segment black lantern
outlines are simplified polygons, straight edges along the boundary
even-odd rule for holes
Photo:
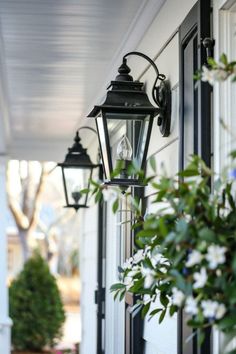
[[[58,164],[62,169],[63,183],[66,203],[66,207],[73,207],[76,211],[80,208],[87,208],[88,194],[89,193],[90,181],[92,177],[92,173],[94,168],[100,165],[93,164],[88,154],[87,153],[87,149],[83,148],[82,144],[80,142],[80,138],[77,130],[73,146],[69,148],[64,162]],[[93,130],[92,128],[84,127],[84,128]]]
[[[154,117],[158,115],[158,123],[163,136],[168,136],[170,131],[170,89],[164,75],[160,74],[155,64],[150,58],[143,54],[138,52],[132,52],[124,55],[122,64],[118,70],[119,73],[115,80],[110,83],[106,98],[103,104],[95,106],[88,116],[96,119],[96,123],[100,146],[101,153],[105,176],[105,184],[118,185],[124,188],[131,186],[140,186],[142,183],[135,173],[130,172],[129,165],[133,162],[137,169],[144,170]],[[152,91],[152,97],[157,107],[152,105],[144,89],[144,84],[138,81],[133,81],[133,77],[129,75],[130,69],[127,65],[126,57],[130,55],[137,55],[142,57],[147,60],[152,65],[155,70],[157,75]],[[160,80],[160,86],[156,86],[157,80]]]

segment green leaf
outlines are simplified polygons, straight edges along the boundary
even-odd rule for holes
[[[166,309],[164,309],[160,315],[159,319],[158,323],[159,321],[159,325],[164,319],[166,314]]]
[[[231,317],[225,317],[220,321],[218,325],[219,329],[223,330],[227,330],[229,328],[233,327],[235,325],[236,321],[236,314],[234,315],[229,316]]]
[[[152,237],[156,235],[158,233],[156,232],[158,231],[154,230],[148,229],[150,230],[142,230],[137,233],[137,236],[138,238],[143,237]]]
[[[185,280],[183,276],[181,275],[177,269],[172,269],[170,272],[170,274],[174,277],[176,282],[177,288],[183,291],[185,291],[186,287]]]
[[[103,191],[99,190],[96,195],[95,197],[95,201],[96,203],[102,200],[103,196],[102,192]]]
[[[126,292],[125,290],[120,293],[120,296],[119,300],[122,301],[125,296]]]
[[[149,302],[148,304],[144,305],[144,307],[142,309],[141,314],[142,318],[144,318],[148,312],[150,308],[151,303]]]
[[[197,339],[198,345],[200,348],[203,343],[205,338],[205,333],[203,331],[199,331],[197,334]]]
[[[179,176],[184,177],[191,177],[200,175],[199,171],[196,169],[187,169],[185,170],[184,170],[178,173]]]
[[[112,210],[114,214],[116,213],[119,207],[119,199],[117,198],[114,202],[112,206]]]
[[[98,187],[100,187],[100,184],[91,179],[90,182],[93,186]]]
[[[232,152],[229,154],[232,158],[236,158],[236,150],[232,150],[234,151],[230,151]]]
[[[158,309],[154,309],[154,310],[150,312],[149,316],[152,317],[156,315],[158,313],[164,310],[161,308],[156,308]]]
[[[199,322],[193,319],[187,321],[187,325],[194,328],[202,328],[203,324],[202,322]]]
[[[170,316],[172,317],[178,310],[177,306],[173,305],[171,305],[169,311]]]
[[[114,300],[116,300],[120,292],[120,290],[119,291],[118,289],[114,295]]]
[[[186,233],[188,226],[186,220],[182,219],[180,219],[179,221],[178,219],[176,226],[176,230],[181,233]]]
[[[118,290],[119,289],[123,289],[127,287],[123,284],[121,283],[115,283],[117,284],[113,284],[110,288],[111,293],[112,292]]]
[[[169,302],[169,300],[167,296],[165,296],[167,295],[161,292],[160,295],[160,301],[162,305],[166,308]]]
[[[79,191],[81,192],[79,193],[83,194],[87,194],[91,191],[89,190],[91,189],[85,188]]]
[[[224,64],[225,66],[228,65],[228,61],[227,57],[225,53],[223,53],[220,57],[220,62]]]
[[[204,240],[206,241],[213,242],[215,241],[216,237],[214,232],[208,228],[206,227],[202,228],[199,232],[199,237]]]
[[[207,59],[207,63],[213,68],[217,67],[217,63],[216,62],[212,57],[208,57]]]
[[[124,273],[124,271],[122,267],[120,266],[118,266],[118,272],[120,273]]]
[[[150,164],[151,167],[154,173],[156,173],[156,160],[154,156],[151,156],[149,160]]]

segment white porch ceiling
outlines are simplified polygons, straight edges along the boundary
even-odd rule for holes
[[[6,125],[8,148],[13,157],[23,158],[48,159],[54,156],[61,155],[60,149],[65,152],[66,145],[71,142],[76,129],[82,122],[103,87],[116,56],[130,30],[131,25],[150,0],[0,0],[0,39],[2,43],[2,70],[5,74],[5,80],[4,85],[9,115]],[[163,1],[155,0],[161,4]]]

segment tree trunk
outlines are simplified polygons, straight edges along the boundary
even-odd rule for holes
[[[23,257],[24,263],[28,260],[29,256],[29,249],[27,240],[28,236],[27,233],[28,235],[28,230],[25,230],[19,229],[19,234],[20,242],[22,250]]]

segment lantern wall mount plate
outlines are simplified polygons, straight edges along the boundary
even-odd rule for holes
[[[93,164],[88,154],[86,149],[82,146],[80,137],[79,136],[79,131],[77,131],[74,139],[74,143],[72,147],[68,148],[68,152],[63,163],[58,163],[62,170],[63,183],[66,203],[65,207],[70,208],[74,208],[76,211],[81,208],[87,208],[88,196],[90,184],[90,181],[92,177],[93,169],[100,166],[99,164]],[[89,129],[93,131],[97,134],[95,130],[89,127],[83,127],[79,129]]]
[[[101,105],[96,105],[87,117],[96,118],[96,123],[103,165],[105,177],[105,184],[112,185],[119,185],[123,190],[129,186],[133,186],[137,187],[144,186],[138,175],[132,172],[131,164],[135,165],[137,169],[144,170],[154,117],[157,117],[157,123],[163,137],[167,137],[170,133],[171,113],[171,94],[170,85],[163,74],[160,74],[156,64],[149,57],[142,53],[138,52],[130,52],[125,55],[115,80],[110,82],[105,100]],[[144,90],[144,84],[138,81],[134,81],[130,74],[130,69],[127,64],[127,57],[134,55],[141,57],[148,61],[155,70],[156,76],[152,90],[152,98],[156,105],[155,107],[150,101],[147,94]],[[115,143],[113,138],[115,129],[119,131],[121,138],[118,143]],[[160,81],[159,85],[156,84]]]

